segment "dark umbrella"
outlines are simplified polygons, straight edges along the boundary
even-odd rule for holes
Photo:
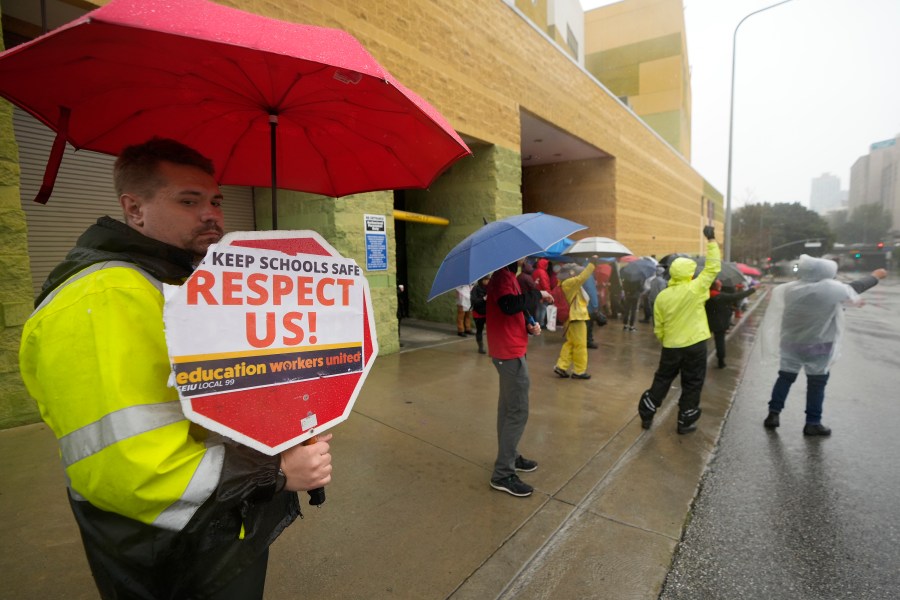
[[[486,224],[463,240],[448,253],[439,268],[429,294],[428,301],[441,294],[462,285],[470,284],[495,271],[520,259],[542,251],[574,232],[586,229],[586,226],[558,217],[542,213],[526,213]]]
[[[659,260],[659,265],[664,267],[667,271],[671,264],[675,259],[680,257],[691,258],[689,254],[683,253],[673,253],[663,257],[663,258]]]
[[[722,286],[734,288],[739,284],[746,284],[746,278],[739,270],[734,262],[730,262],[722,261],[720,271],[716,278],[722,282]],[[705,257],[690,258],[697,263],[697,267],[695,271],[695,276],[699,274],[703,269],[705,265]]]
[[[0,54],[0,94],[59,133],[38,202],[48,198],[65,144],[118,156],[123,148],[155,136],[175,139],[192,147],[213,160],[220,183],[247,186],[273,186],[273,229],[276,225],[275,188],[280,187],[335,197],[366,191],[426,187],[455,160],[471,152],[435,108],[394,79],[353,37],[343,31],[278,21],[202,0],[115,0],[50,33]]]
[[[656,273],[657,262],[650,258],[643,257],[626,264],[620,269],[620,276],[622,280],[632,282],[643,281]]]

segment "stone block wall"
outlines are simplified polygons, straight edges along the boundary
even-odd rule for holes
[[[406,191],[406,208],[413,212],[445,217],[451,221],[448,227],[437,227],[412,223],[407,224],[407,249],[416,248],[415,260],[408,265],[410,312],[412,317],[441,322],[455,322],[455,293],[449,292],[441,295],[430,302],[426,302],[433,280],[443,259],[454,246],[487,222],[522,213],[522,204],[520,188],[521,176],[520,157],[518,153],[496,146],[477,145],[472,148],[473,156],[459,161],[427,191]]]
[[[28,394],[19,374],[18,361],[18,351],[23,326],[33,309],[33,302],[28,252],[26,219],[20,204],[18,148],[13,137],[0,135],[0,275],[0,361],[0,428],[6,428],[39,420],[37,406]],[[0,131],[12,131],[12,106],[4,100],[0,100]]]
[[[314,230],[322,236],[343,256],[355,260],[365,272],[369,285],[373,304],[380,353],[391,353],[399,350],[396,285],[396,262],[393,257],[394,224],[393,213],[393,192],[387,191],[358,194],[336,199],[317,195],[278,189],[277,199],[278,209],[278,225],[280,230]],[[388,247],[388,269],[384,271],[365,271],[366,259],[364,214],[386,215]],[[270,189],[257,188],[255,196],[256,223],[259,230],[271,228],[272,205]]]

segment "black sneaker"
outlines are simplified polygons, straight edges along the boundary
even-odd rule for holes
[[[570,376],[567,372],[561,369],[557,366],[554,366],[553,371],[556,374],[561,378],[569,378]]]
[[[779,413],[774,412],[770,412],[765,420],[763,424],[765,428],[770,429],[776,428],[780,426],[780,420]]]
[[[533,492],[533,487],[521,481],[517,475],[514,474],[499,480],[493,480],[489,483],[493,489],[506,492],[517,497],[525,497],[530,496]]]
[[[525,472],[532,472],[537,469],[538,463],[535,461],[525,458],[521,454],[516,458],[514,467],[516,471]]]
[[[808,423],[804,426],[803,433],[804,436],[831,436],[831,429],[821,424],[812,424]]]
[[[579,379],[586,380],[591,378],[591,375],[586,372],[581,374],[577,373],[572,373],[571,377],[574,379]]]
[[[697,427],[695,423],[688,425],[682,425],[680,422],[677,426],[677,434],[687,434],[696,431]]]

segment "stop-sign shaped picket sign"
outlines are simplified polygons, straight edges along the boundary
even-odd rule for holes
[[[377,354],[377,339],[368,283],[359,266],[352,260],[344,258],[315,231],[231,232],[208,251],[206,258],[182,286],[166,286],[165,326],[172,371],[170,383],[177,388],[185,415],[192,421],[272,456],[347,419]]]

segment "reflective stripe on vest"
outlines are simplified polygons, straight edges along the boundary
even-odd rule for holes
[[[132,406],[111,413],[60,438],[59,441],[64,467],[67,468],[78,461],[97,453],[118,442],[131,437],[184,420],[184,416],[178,400],[159,404]]]
[[[179,531],[185,527],[198,509],[214,492],[218,485],[225,455],[225,446],[220,443],[214,446],[208,445],[203,457],[181,498],[170,505],[154,520],[153,525],[168,530]]]

